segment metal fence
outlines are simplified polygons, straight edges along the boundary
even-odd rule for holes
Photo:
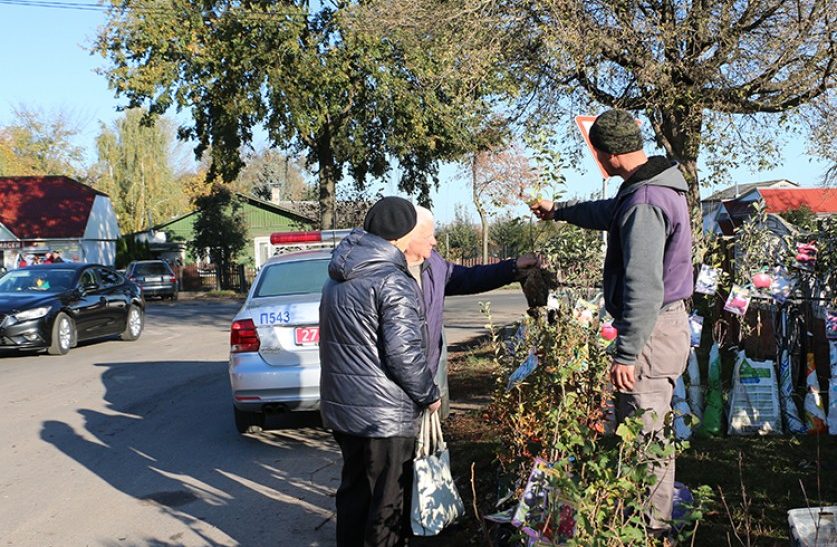
[[[256,271],[241,265],[234,265],[225,271],[214,265],[210,264],[205,266],[189,265],[179,268],[177,274],[180,281],[181,290],[192,291],[227,290],[243,293],[247,291],[256,275]]]

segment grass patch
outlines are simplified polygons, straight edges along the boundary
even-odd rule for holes
[[[206,292],[204,296],[207,298],[216,298],[220,299],[233,298],[244,298],[242,294],[232,290],[213,290]]]
[[[727,512],[720,503],[718,492],[721,488],[737,525],[744,520],[742,484],[750,505],[750,514],[753,524],[750,534],[752,544],[767,546],[788,545],[787,513],[789,509],[809,506],[833,505],[837,499],[837,438],[824,436],[818,439],[814,437],[731,437],[691,440],[691,448],[678,458],[676,479],[692,487],[702,484],[710,485],[715,492],[717,500],[698,529],[696,545],[727,545],[727,533],[736,544]],[[818,481],[817,463],[819,450],[820,481]],[[741,463],[739,472],[739,454]]]
[[[694,545],[710,547],[741,544],[734,537],[729,515],[720,503],[719,487],[723,493],[737,526],[744,521],[741,481],[749,501],[750,529],[750,546],[783,546],[788,544],[787,510],[806,506],[806,497],[800,485],[801,480],[810,506],[837,504],[837,437],[815,437],[728,437],[691,440],[691,447],[677,459],[677,479],[693,489],[704,484],[713,488],[716,499],[699,525]],[[473,463],[478,508],[481,514],[492,513],[497,499],[499,472],[495,454],[499,447],[495,432],[483,412],[497,383],[497,369],[491,360],[491,349],[478,343],[452,348],[449,357],[449,379],[453,410],[444,427],[451,456],[452,472],[466,507],[466,517],[436,537],[413,539],[412,546],[455,547],[469,545],[489,545],[474,514],[471,476]]]

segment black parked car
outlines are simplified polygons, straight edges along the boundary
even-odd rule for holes
[[[96,264],[59,263],[44,265],[36,265],[10,271],[0,278],[0,349],[19,348],[46,348],[49,354],[64,355],[80,341],[108,336],[119,335],[122,340],[132,341],[138,339],[144,327],[144,300],[139,287],[111,268]]]
[[[173,301],[178,299],[178,282],[175,274],[167,262],[159,260],[132,261],[127,267],[125,271],[126,277],[141,287],[144,297],[158,296],[162,299],[168,297]]]

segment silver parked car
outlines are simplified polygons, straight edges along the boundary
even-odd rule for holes
[[[264,427],[266,413],[300,410],[317,410],[319,406],[319,389],[320,367],[318,346],[319,336],[318,318],[321,289],[328,276],[327,270],[332,250],[328,249],[295,252],[270,258],[259,272],[242,307],[234,319],[231,327],[229,371],[236,427],[240,433],[257,431]]]
[[[125,275],[142,289],[144,297],[158,296],[162,299],[168,297],[173,301],[178,299],[178,282],[175,273],[166,261],[159,260],[132,261],[125,270]]]

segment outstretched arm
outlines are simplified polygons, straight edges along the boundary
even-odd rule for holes
[[[545,220],[550,219],[564,221],[583,228],[599,230],[607,230],[611,222],[615,205],[615,199],[609,199],[580,202],[576,200],[561,202],[553,202],[549,200],[541,200],[529,207],[538,218]]]

